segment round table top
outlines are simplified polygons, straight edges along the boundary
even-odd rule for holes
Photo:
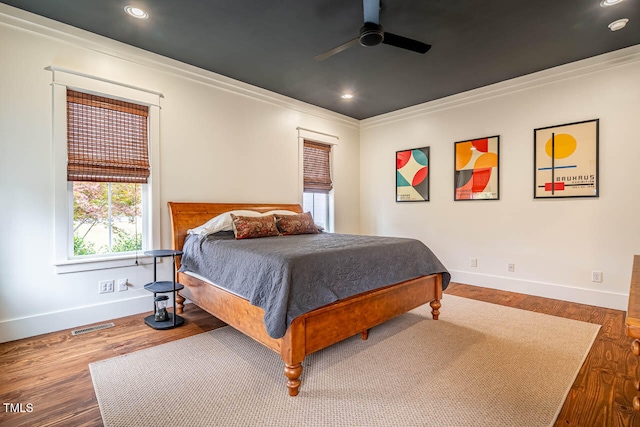
[[[160,249],[156,249],[158,250],[153,250],[145,251],[144,254],[148,256],[159,257],[177,256],[183,254],[183,252],[178,250]]]

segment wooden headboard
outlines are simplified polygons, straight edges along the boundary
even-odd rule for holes
[[[270,204],[226,203],[205,203],[183,202],[168,202],[172,231],[172,249],[181,250],[183,246],[188,230],[200,226],[219,214],[233,210],[251,210],[259,212],[266,212],[272,210],[288,210],[300,213],[304,212],[299,204]]]

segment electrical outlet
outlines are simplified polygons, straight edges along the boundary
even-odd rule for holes
[[[509,263],[508,266],[508,272],[515,272],[515,264],[511,263]]]
[[[591,277],[592,282],[602,283],[603,279],[603,272],[599,271],[592,271],[592,279]]]
[[[107,293],[114,292],[114,281],[112,280],[106,280],[104,281],[99,281],[99,293]]]
[[[117,284],[118,292],[127,291],[128,289],[128,283],[126,278],[122,278],[124,279],[119,279],[117,280]]]
[[[470,267],[477,267],[477,258],[470,258]]]

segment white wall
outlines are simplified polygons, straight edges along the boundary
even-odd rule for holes
[[[361,228],[363,233],[417,237],[431,247],[453,274],[453,281],[626,310],[633,255],[640,253],[640,188],[637,184],[640,156],[640,48],[636,46],[627,49],[363,121],[361,125]],[[533,200],[533,132],[535,128],[581,121],[600,118],[600,198]],[[500,200],[453,202],[454,142],[500,134]],[[394,151],[430,145],[431,201],[420,203],[395,203]],[[591,283],[591,270],[603,271],[603,283]],[[468,260],[473,257],[478,259],[477,268],[471,268]],[[515,273],[507,272],[507,263],[516,263]]]
[[[355,120],[159,56],[0,4],[0,198],[2,205],[0,212],[0,342],[152,310],[151,294],[141,287],[153,278],[150,265],[64,274],[57,274],[54,264],[54,197],[52,142],[52,74],[44,68],[52,65],[131,85],[161,92],[160,153],[161,245],[169,248],[170,234],[167,201],[186,201],[301,203],[298,167],[298,126],[339,136],[333,153],[336,209],[335,216],[336,232],[359,233],[359,173],[357,159],[359,155],[359,123]],[[127,277],[132,288],[125,293],[97,294],[97,281]]]

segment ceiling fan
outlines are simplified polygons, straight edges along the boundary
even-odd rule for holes
[[[359,42],[362,46],[367,47],[375,46],[382,43],[405,49],[422,54],[426,53],[431,47],[431,45],[384,31],[382,26],[379,24],[380,4],[380,0],[363,0],[364,20],[364,24],[360,29],[359,36],[326,52],[316,56],[315,60],[322,61],[350,47],[355,45]]]

